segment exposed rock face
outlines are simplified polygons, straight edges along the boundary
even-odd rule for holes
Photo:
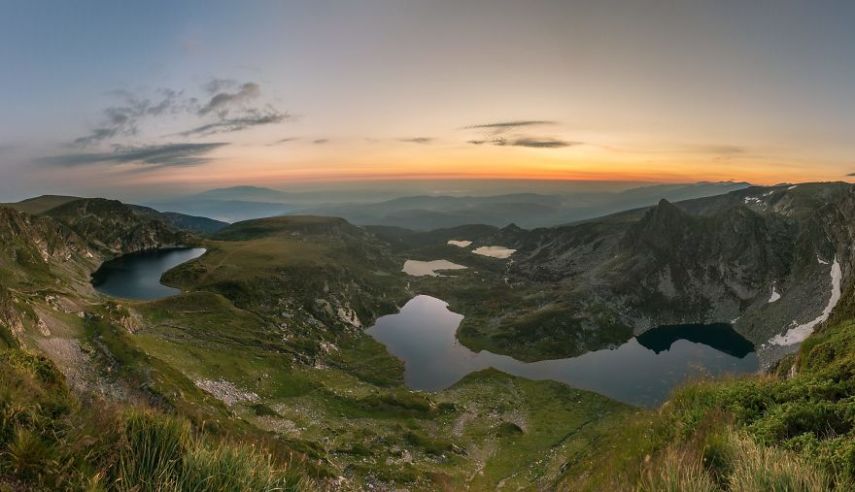
[[[99,199],[80,199],[49,210],[47,214],[66,225],[88,241],[94,249],[106,255],[115,255],[165,247],[186,245],[194,241],[193,236],[175,228],[161,218],[134,207],[113,200]]]
[[[134,208],[115,201],[95,199],[80,199],[67,202],[40,215],[33,215],[6,207],[0,207],[0,327],[11,336],[19,339],[24,330],[25,321],[32,321],[34,333],[50,337],[50,329],[39,318],[13,302],[13,292],[28,292],[47,289],[43,302],[55,310],[82,314],[81,307],[70,299],[89,288],[88,275],[105,259],[117,254],[194,242],[193,235],[176,230],[157,217],[135,212]],[[132,318],[127,318],[126,329],[133,330],[137,324]]]
[[[0,329],[6,329],[12,337],[18,337],[24,329],[20,315],[14,307],[11,295],[6,288],[0,285]]]
[[[226,380],[222,380],[201,379],[194,382],[199,388],[207,392],[231,407],[240,402],[249,401],[247,402],[257,401],[260,397],[255,393],[239,388],[234,384]]]
[[[89,252],[85,242],[71,229],[56,221],[46,217],[33,216],[4,207],[0,207],[0,267],[12,268],[16,264],[23,267],[53,262],[65,262]]]
[[[563,294],[582,305],[607,305],[637,333],[662,324],[734,322],[737,329],[760,346],[794,326],[802,326],[823,313],[834,293],[833,268],[839,268],[843,289],[852,283],[852,246],[855,242],[855,188],[847,184],[834,183],[764,188],[753,187],[725,195],[673,204],[664,200],[650,209],[629,212],[571,226],[535,230],[515,240],[516,252],[510,271],[515,282],[561,284]],[[774,291],[775,302],[769,302]]]

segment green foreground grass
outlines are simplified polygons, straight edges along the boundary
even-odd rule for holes
[[[47,358],[17,349],[5,349],[0,352],[0,490],[173,491],[224,490],[308,490],[314,487],[306,471],[254,444],[231,441],[193,430],[187,419],[166,415],[156,410],[98,402],[82,403],[69,392],[62,376]]]

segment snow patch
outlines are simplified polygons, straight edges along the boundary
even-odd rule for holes
[[[771,295],[768,301],[768,303],[773,303],[781,299],[781,294],[777,292],[776,287],[777,286],[773,285]]]
[[[817,259],[818,263],[824,265],[828,265],[828,262],[824,260],[818,255],[817,254]]]
[[[832,285],[831,295],[827,305],[819,316],[813,320],[789,329],[783,335],[777,335],[769,340],[770,344],[781,346],[786,346],[796,344],[801,342],[811,335],[816,327],[827,320],[841,297],[842,293],[841,289],[842,271],[840,264],[836,256],[832,264],[830,273]]]
[[[507,259],[517,250],[508,248],[501,246],[483,246],[473,250],[473,253],[485,256],[502,259]]]
[[[470,246],[472,243],[472,241],[466,240],[450,240],[446,243],[449,245],[456,246],[461,248],[465,248]]]
[[[443,259],[441,260],[428,261],[408,260],[405,261],[402,271],[412,276],[439,276],[438,271],[467,269],[467,267]]]

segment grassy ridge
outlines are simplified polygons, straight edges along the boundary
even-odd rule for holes
[[[286,461],[278,460],[262,447],[235,441],[225,441],[203,433],[193,431],[187,421],[178,417],[170,417],[150,409],[112,405],[105,402],[83,405],[68,391],[62,376],[46,358],[16,349],[0,350],[0,490],[147,490],[170,491],[215,490],[303,490],[313,487],[306,470]]]

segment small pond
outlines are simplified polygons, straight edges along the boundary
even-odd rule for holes
[[[206,250],[202,248],[175,248],[140,252],[124,255],[104,263],[92,276],[92,284],[97,291],[114,297],[137,300],[154,300],[178,294],[181,290],[163,285],[160,280],[165,272],[181,264],[201,256]]]

